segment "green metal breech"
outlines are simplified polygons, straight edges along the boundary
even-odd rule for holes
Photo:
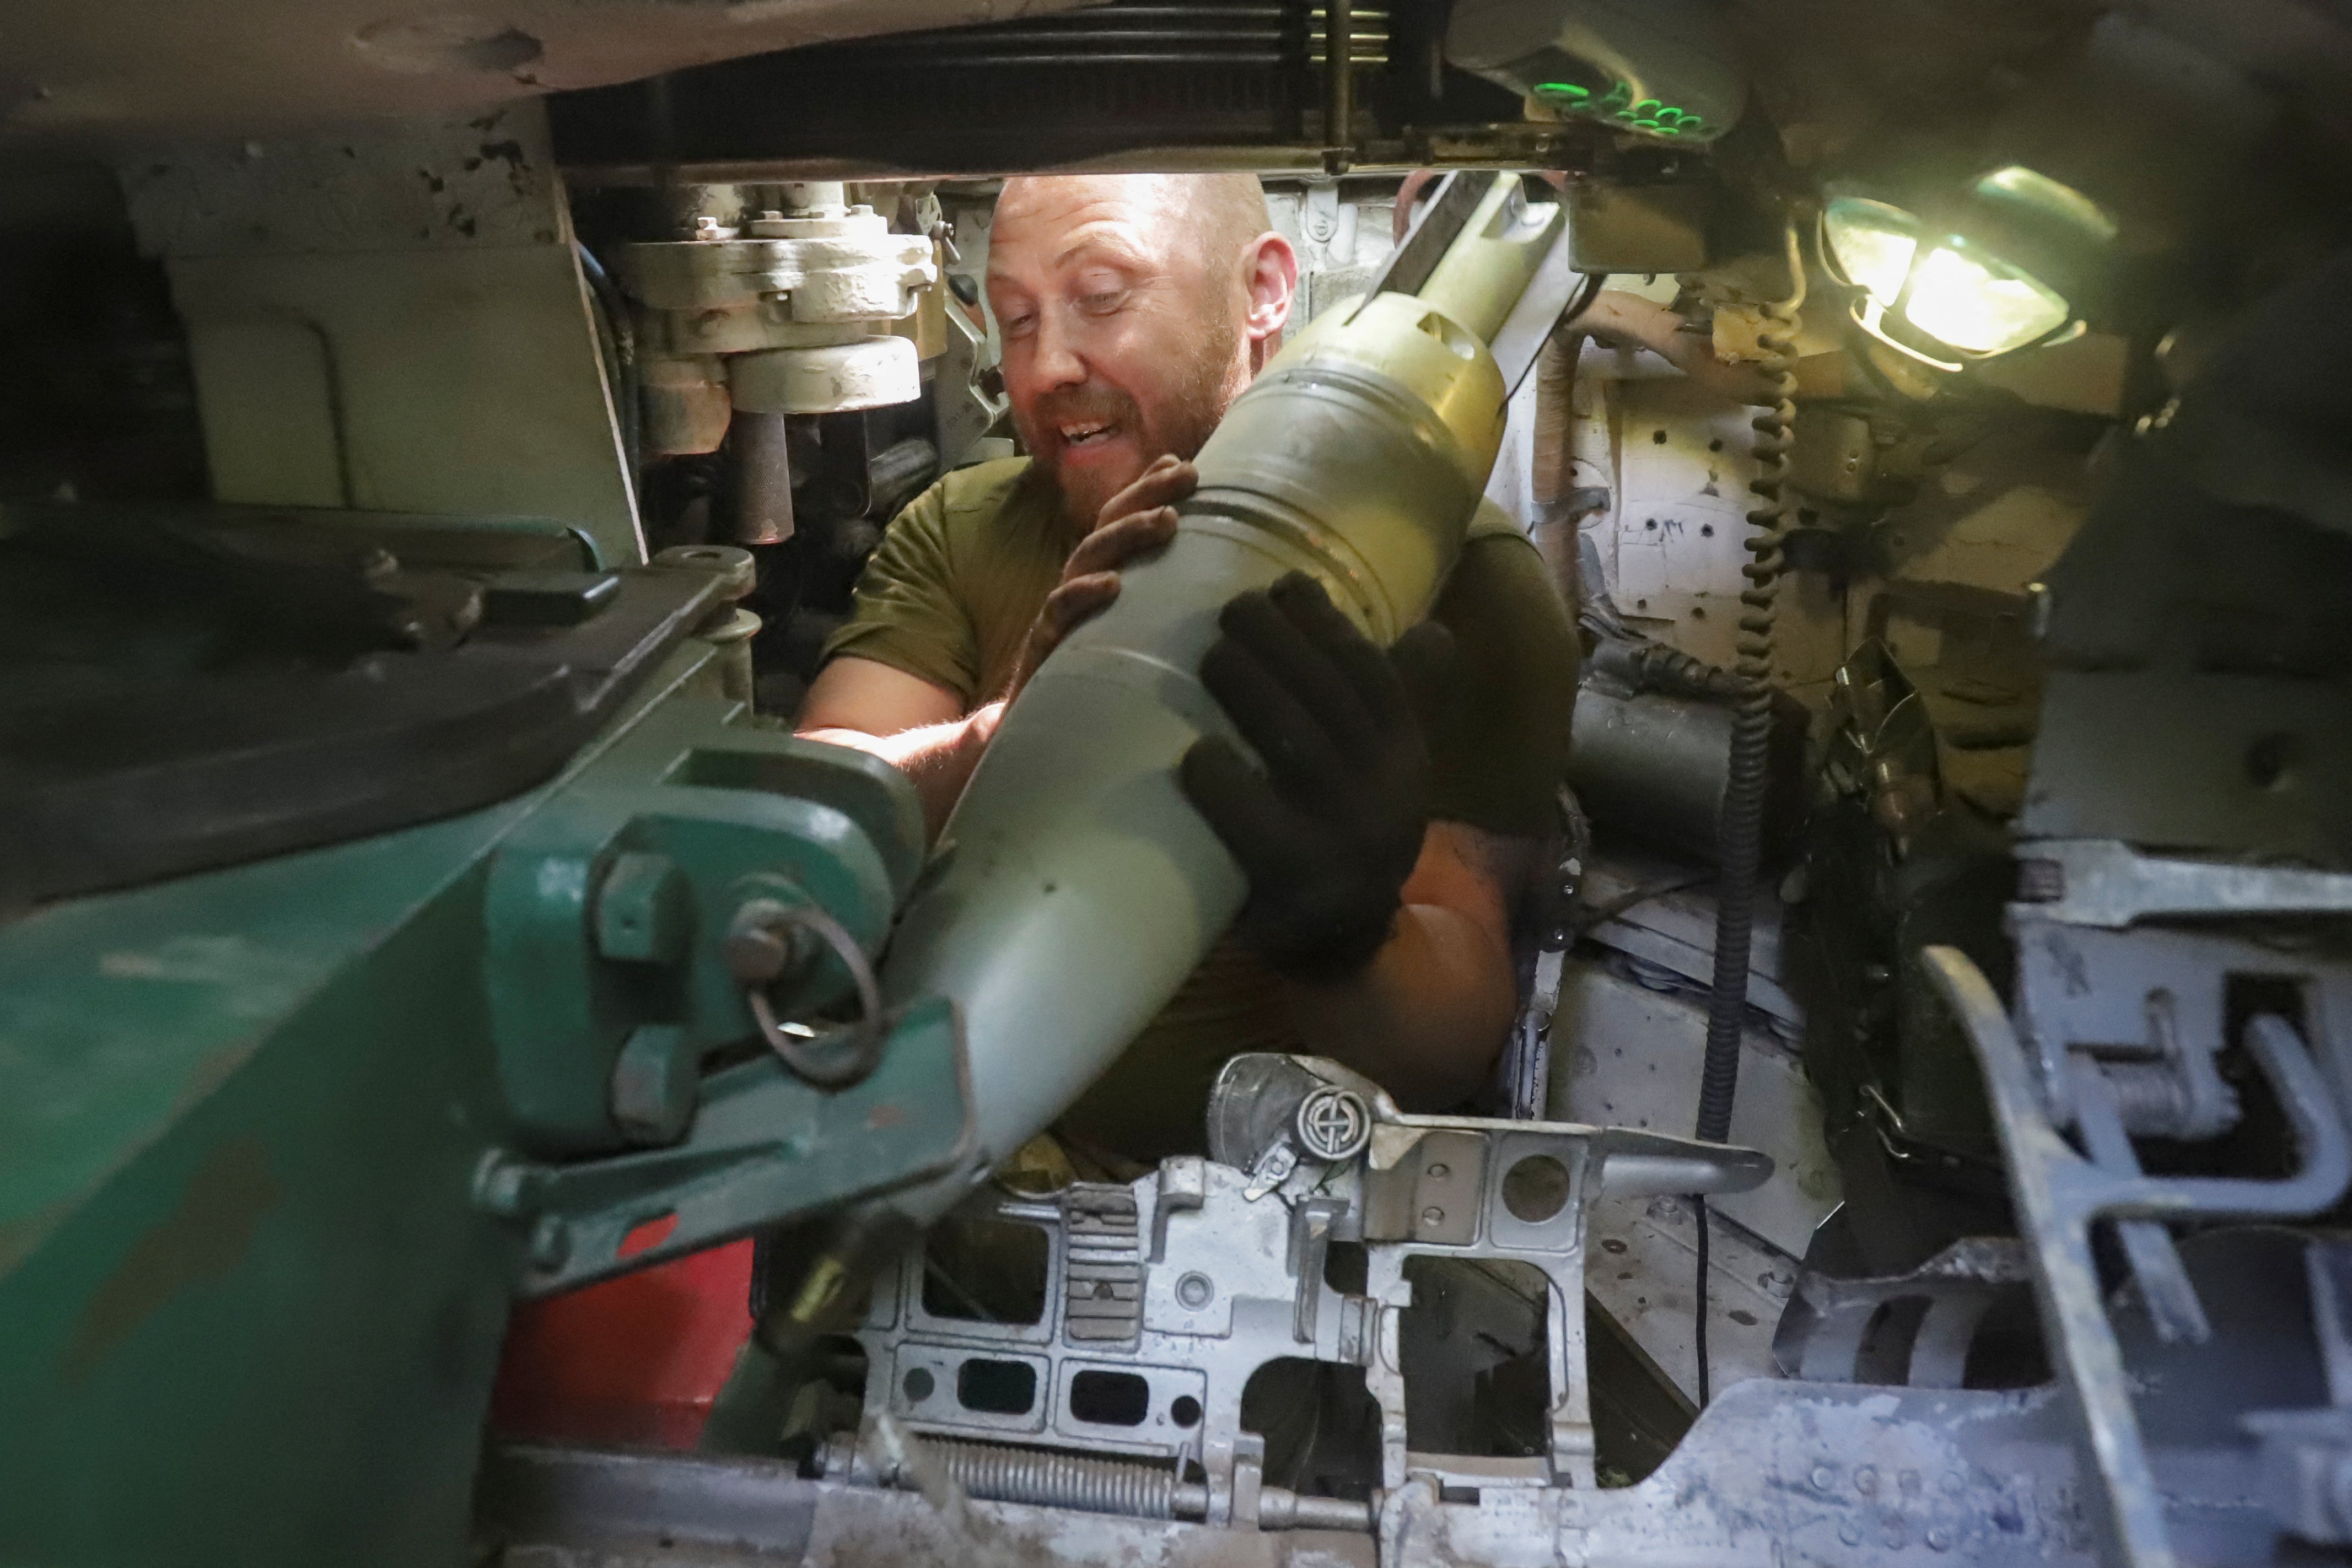
[[[0,930],[0,1563],[454,1564],[465,1559],[472,1476],[509,1303],[900,1186],[957,1165],[971,1138],[960,1042],[943,1004],[893,1015],[877,1067],[853,1087],[826,1092],[796,1079],[758,1040],[722,943],[745,900],[799,901],[826,910],[870,956],[919,866],[921,821],[906,780],[874,759],[753,727],[736,705],[697,694],[708,646],[688,644],[651,677],[625,713],[551,783],[498,806],[422,826],[36,911]],[[852,991],[837,955],[799,952],[768,997],[786,1018],[816,1019]],[[650,1221],[670,1222],[667,1239],[622,1260],[623,1242]]]

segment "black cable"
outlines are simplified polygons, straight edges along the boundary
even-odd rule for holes
[[[1697,1225],[1696,1247],[1697,1309],[1695,1320],[1695,1346],[1696,1364],[1696,1404],[1703,1410],[1710,1400],[1710,1371],[1708,1358],[1706,1300],[1709,1239],[1708,1210],[1704,1196],[1692,1199]]]
[[[1696,1136],[1717,1144],[1728,1138],[1748,1002],[1748,981],[1772,721],[1771,670],[1776,591],[1787,503],[1782,492],[1795,415],[1795,337],[1807,279],[1794,225],[1784,235],[1792,294],[1765,309],[1766,323],[1758,334],[1775,402],[1752,421],[1758,472],[1748,486],[1760,501],[1746,517],[1750,525],[1735,674],[1739,688],[1718,837],[1719,871],[1714,958]],[[1696,1291],[1696,1334],[1700,1351],[1700,1405],[1707,1401],[1704,1348],[1706,1313],[1706,1213],[1703,1197],[1696,1205],[1700,1225],[1699,1266]]]

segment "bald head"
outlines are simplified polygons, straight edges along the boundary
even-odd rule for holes
[[[1057,481],[1072,520],[1090,525],[1099,506],[1162,453],[1190,457],[1278,344],[1297,273],[1289,245],[1269,229],[1264,195],[1255,174],[1039,175],[1009,180],[999,198],[990,242],[987,292],[1003,340],[1003,370],[1017,426],[1039,469]]]
[[[1015,221],[1075,202],[1124,204],[1188,247],[1202,264],[1219,272],[1239,268],[1243,251],[1272,228],[1261,183],[1255,173],[1020,175],[1006,182],[998,202],[998,220],[1011,214]]]

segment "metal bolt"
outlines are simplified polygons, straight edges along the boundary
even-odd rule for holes
[[[568,1259],[572,1244],[568,1224],[560,1215],[542,1215],[532,1229],[529,1243],[530,1261],[539,1269],[551,1271],[559,1269]]]
[[[1444,1222],[1445,1216],[1442,1207],[1433,1206],[1422,1211],[1421,1219],[1424,1225],[1433,1227]]]
[[[698,1103],[700,1052],[683,1027],[676,1024],[644,1024],[631,1032],[614,1061],[610,1098],[614,1120],[623,1132],[640,1144],[657,1145],[675,1143],[689,1127]]]
[[[798,928],[782,924],[784,906],[773,899],[753,898],[738,907],[722,946],[731,977],[740,985],[766,987],[797,966],[803,957],[803,937]]]
[[[1827,1490],[1834,1484],[1835,1473],[1828,1465],[1816,1465],[1811,1472],[1810,1479],[1812,1486],[1818,1490]]]
[[[1444,1163],[1434,1163],[1428,1166],[1426,1175],[1434,1179],[1445,1179],[1450,1174],[1450,1169]]]
[[[1197,1272],[1188,1272],[1180,1278],[1175,1288],[1175,1293],[1180,1302],[1187,1308],[1196,1310],[1206,1305],[1213,1295],[1213,1283],[1209,1278]]]
[[[693,917],[688,880],[667,856],[629,852],[616,857],[598,885],[593,915],[597,950],[602,956],[617,961],[674,963],[685,955]]]

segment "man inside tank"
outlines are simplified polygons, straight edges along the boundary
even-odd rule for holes
[[[1202,1147],[1207,1092],[1223,1061],[1241,1051],[1303,1051],[1332,1057],[1382,1083],[1406,1110],[1446,1110],[1473,1094],[1490,1074],[1516,1010],[1510,916],[1555,823],[1579,661],[1575,633],[1536,550],[1517,529],[1481,517],[1429,618],[1383,653],[1301,575],[1227,604],[1202,676],[1265,768],[1219,738],[1199,742],[1181,764],[1181,784],[1248,875],[1250,896],[1235,925],[1124,1054],[1055,1126],[1057,1151],[1098,1177]],[[1279,350],[1298,277],[1294,250],[1271,226],[1255,175],[1045,176],[1008,181],[995,210],[986,277],[1014,424],[1028,455],[954,470],[898,514],[862,575],[851,619],[831,639],[798,723],[802,735],[878,754],[911,776],[936,835],[1020,685],[1064,635],[1118,595],[1120,569],[1165,545],[1197,480],[1192,460],[1232,403]]]

